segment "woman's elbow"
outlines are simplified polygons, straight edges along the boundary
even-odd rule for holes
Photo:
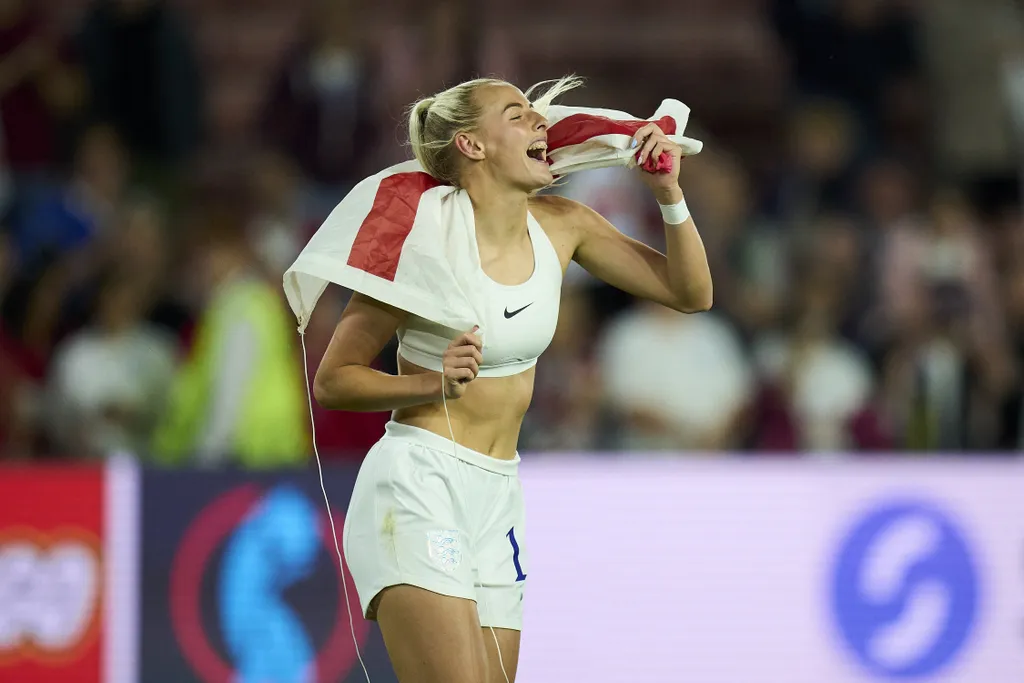
[[[709,311],[713,305],[713,291],[709,288],[706,293],[700,296],[690,312],[695,313]]]
[[[708,289],[697,292],[691,292],[677,302],[675,308],[682,313],[696,313],[708,311],[713,307],[713,291],[711,287],[706,288]]]
[[[331,377],[331,373],[323,369],[319,369],[314,377],[313,386],[313,396],[316,402],[321,408],[329,410],[337,410],[342,408],[342,398],[341,394],[338,390],[336,378]]]

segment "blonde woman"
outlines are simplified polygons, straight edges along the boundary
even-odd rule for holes
[[[349,507],[342,543],[366,617],[377,620],[400,683],[496,683],[514,680],[518,661],[524,589],[529,572],[527,537],[518,468],[517,439],[532,394],[535,362],[554,336],[562,278],[571,260],[614,287],[685,313],[707,310],[712,304],[712,284],[703,246],[677,183],[681,151],[654,123],[639,129],[632,138],[641,164],[666,152],[673,158],[670,172],[639,171],[663,210],[667,256],[623,235],[593,210],[565,198],[535,195],[554,181],[546,160],[547,122],[541,112],[558,95],[580,84],[570,77],[555,83],[536,102],[509,83],[488,79],[469,81],[415,103],[410,116],[410,139],[417,160],[432,177],[465,190],[473,205],[479,255],[492,315],[484,344],[473,328],[451,340],[433,323],[355,293],[337,326],[317,372],[314,387],[315,399],[326,408],[353,411],[394,411],[385,436],[371,449],[361,468]],[[398,375],[382,374],[369,366],[396,333],[400,342]]]

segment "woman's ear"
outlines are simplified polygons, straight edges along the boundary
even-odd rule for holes
[[[470,159],[475,161],[479,161],[485,158],[485,151],[481,142],[473,134],[466,132],[462,132],[457,134],[454,141],[457,149],[461,154]]]

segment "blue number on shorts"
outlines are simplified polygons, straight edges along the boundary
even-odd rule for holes
[[[519,558],[520,552],[519,546],[514,534],[514,527],[505,535],[509,538],[513,551],[513,561],[517,574],[516,582],[525,580],[527,578],[521,567]]]

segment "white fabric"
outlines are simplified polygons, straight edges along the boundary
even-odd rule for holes
[[[173,379],[176,362],[174,341],[151,326],[141,325],[120,334],[105,334],[98,330],[85,330],[72,337],[59,348],[54,361],[50,383],[54,408],[51,415],[60,440],[66,446],[77,444],[99,454],[109,454],[117,451],[140,452],[148,447],[148,430],[158,415]],[[111,411],[134,416],[134,420],[112,417]]]
[[[557,323],[563,274],[558,255],[542,227],[529,214],[528,227],[534,253],[534,270],[526,281],[518,285],[505,285],[495,282],[485,275],[481,279],[483,287],[487,290],[484,326],[489,330],[482,352],[483,359],[477,377],[502,377],[517,374],[533,367],[553,338]],[[410,316],[398,331],[399,353],[404,359],[421,367],[438,372],[443,371],[443,354],[451,340],[443,327],[417,316]]]
[[[320,296],[329,282],[351,289],[457,332],[479,325],[481,334],[486,337],[487,303],[484,299],[478,251],[475,246],[475,225],[471,201],[465,192],[450,186],[438,186],[424,192],[415,205],[415,219],[402,247],[398,269],[393,281],[372,274],[348,264],[354,241],[374,205],[382,180],[399,173],[423,172],[417,161],[407,161],[386,169],[360,182],[337,206],[284,275],[284,289],[290,306],[303,331]],[[557,176],[592,168],[633,165],[635,150],[629,149],[630,134],[592,135],[586,142],[548,151],[551,170]],[[621,111],[552,105],[547,111],[550,133],[560,121],[579,113],[635,122],[642,120]],[[652,118],[674,117],[677,133],[684,131],[690,110],[678,100],[665,100]],[[682,146],[685,154],[697,154],[703,143],[677,134],[672,138]],[[409,208],[397,200],[396,213]]]
[[[615,406],[624,412],[641,411],[657,416],[673,429],[670,434],[652,434],[640,429],[627,429],[625,437],[627,447],[638,450],[653,448],[695,448],[700,446],[704,437],[724,428],[751,397],[754,379],[738,336],[728,324],[711,313],[684,316],[671,312],[656,311],[651,304],[625,313],[611,323],[599,347],[598,360],[606,395]]]
[[[348,265],[348,258],[360,226],[372,209],[377,188],[386,177],[399,173],[423,172],[418,162],[408,161],[391,167],[360,182],[332,212],[285,274],[285,290],[288,301],[303,331],[316,303],[327,284],[331,282],[456,330],[470,329],[480,317],[479,303],[473,295],[479,263],[478,254],[472,254],[468,226],[472,225],[472,205],[467,195],[450,186],[441,186],[426,191],[419,202],[412,228],[404,244],[398,272],[393,282]]]
[[[383,438],[375,444],[361,465],[346,515],[343,540],[345,558],[355,583],[364,615],[375,618],[370,608],[374,597],[390,585],[408,584],[442,594],[476,601],[481,626],[521,630],[524,587],[529,573],[522,490],[518,475],[519,458],[503,461],[459,446],[455,458],[451,441],[434,433],[391,421]]]
[[[689,219],[691,215],[684,197],[677,204],[667,205],[660,205],[660,209],[664,223],[668,225],[678,226],[684,223]]]
[[[594,136],[586,142],[553,150],[549,148],[548,157],[551,161],[550,167],[553,174],[559,176],[586,170],[614,166],[635,167],[635,150],[630,148],[631,135],[616,134]],[[701,153],[703,142],[682,135],[688,122],[690,108],[676,99],[665,99],[649,120],[655,121],[667,115],[676,121],[676,134],[668,136],[670,140],[681,146],[683,156],[691,156]],[[576,114],[586,114],[616,120],[637,120],[639,118],[625,112],[611,109],[551,105],[545,113],[551,128],[561,120]]]

